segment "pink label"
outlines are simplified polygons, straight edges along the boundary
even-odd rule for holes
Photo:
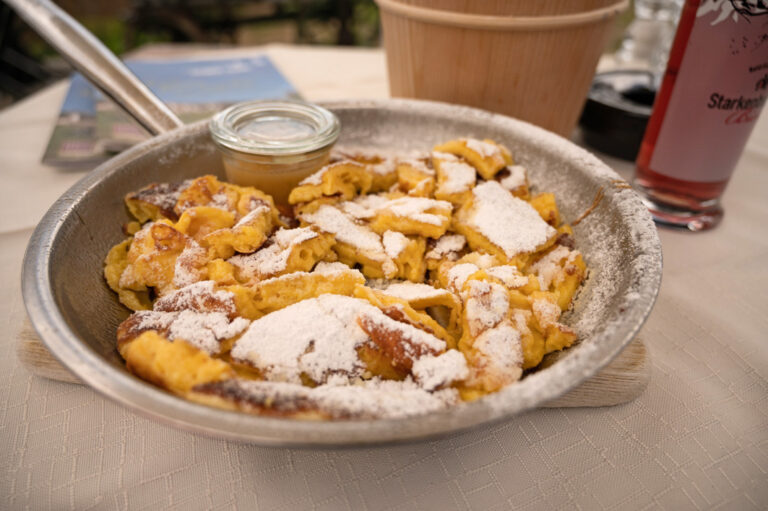
[[[759,3],[743,0],[705,0],[699,8],[655,148],[650,163],[650,168],[656,172],[677,179],[699,182],[715,182],[727,180],[739,158],[768,94],[768,9]]]

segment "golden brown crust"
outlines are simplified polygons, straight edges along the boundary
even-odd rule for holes
[[[233,379],[224,381],[203,383],[192,388],[187,397],[196,402],[219,408],[241,411],[269,417],[282,418],[325,419],[331,418],[328,414],[320,411],[314,401],[304,396],[293,396],[262,394],[247,391]]]
[[[329,377],[362,385],[390,379],[421,386],[419,363],[442,357],[448,349],[468,363],[469,375],[440,388],[458,389],[463,399],[474,399],[514,381],[526,369],[536,366],[545,354],[572,345],[577,335],[559,321],[561,312],[569,307],[587,272],[586,264],[575,248],[572,229],[561,219],[554,195],[543,193],[531,198],[527,182],[518,186],[525,174],[510,175],[511,156],[504,146],[488,140],[458,139],[436,147],[431,159],[399,161],[361,153],[335,162],[291,192],[293,207],[275,206],[273,199],[255,188],[232,185],[207,175],[178,184],[153,184],[126,196],[126,204],[138,221],[128,225],[129,238],[112,248],[105,261],[104,276],[123,304],[135,310],[152,309],[129,316],[117,329],[117,344],[130,372],[194,401],[222,408],[272,416],[318,419],[352,418],[322,408],[307,393],[274,393],[268,386],[244,386],[242,382],[269,379],[271,369],[233,360],[230,350],[247,337],[242,329],[209,342],[171,338],[181,327],[172,321],[185,311],[245,322],[259,319],[301,301],[343,295],[364,299],[379,310],[372,317],[363,314],[348,320],[362,338],[355,348],[359,373],[334,372]],[[548,223],[546,241],[528,252],[505,253],[509,244],[494,243],[474,221],[475,192],[480,203],[480,184],[520,198]],[[403,279],[422,285],[426,281],[443,295],[401,286],[398,296],[374,288],[355,269],[370,279]],[[508,341],[520,352],[503,354],[515,367],[496,366],[493,352]],[[299,389],[329,384],[312,380],[307,369],[292,380]],[[312,269],[336,260],[349,268],[317,272]],[[186,296],[183,291],[205,282],[212,292]],[[505,295],[506,310],[495,311],[499,295]],[[460,163],[464,167],[440,169],[440,162]]]
[[[178,215],[174,209],[181,193],[190,183],[184,180],[184,182],[166,183],[153,183],[135,192],[130,193],[126,195],[125,200],[128,209],[137,220],[142,223],[157,220],[161,218],[166,218],[173,221],[178,221]]]

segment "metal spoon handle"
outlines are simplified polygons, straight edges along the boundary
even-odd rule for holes
[[[182,121],[111,52],[91,33],[65,12],[48,0],[5,0],[8,5],[43,38],[50,44],[93,84],[114,101],[154,136],[174,129],[183,125]]]

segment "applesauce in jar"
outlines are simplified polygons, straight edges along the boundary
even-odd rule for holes
[[[277,203],[287,204],[289,192],[303,179],[316,171],[328,162],[331,148],[338,138],[340,130],[339,120],[332,112],[313,104],[296,101],[254,101],[234,105],[215,115],[209,124],[212,137],[222,154],[227,180],[239,185],[253,186],[271,195]]]

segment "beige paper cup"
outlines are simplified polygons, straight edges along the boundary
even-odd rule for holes
[[[426,99],[469,105],[512,116],[538,125],[565,136],[569,135],[575,126],[597,65],[617,14],[629,6],[628,0],[377,0],[380,9],[392,96]]]

